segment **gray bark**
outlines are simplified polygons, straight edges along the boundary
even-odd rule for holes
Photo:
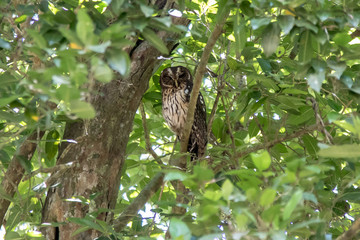
[[[50,187],[43,211],[43,222],[51,222],[66,223],[57,227],[44,227],[43,232],[47,239],[92,239],[97,237],[101,234],[94,230],[89,230],[75,236],[71,234],[78,229],[79,225],[66,221],[70,217],[83,218],[90,210],[105,209],[114,209],[119,188],[122,169],[125,159],[125,152],[134,117],[143,95],[147,89],[149,80],[160,61],[158,58],[161,54],[145,40],[133,52],[131,58],[131,71],[128,77],[124,78],[120,77],[106,84],[98,84],[95,88],[99,91],[92,96],[91,102],[95,108],[97,113],[96,117],[84,123],[84,130],[81,136],[73,136],[77,142],[68,145],[59,158],[57,164],[62,164],[68,162],[77,162],[72,167],[61,175],[54,187]],[[175,40],[179,37],[176,33],[159,32],[158,36],[164,41],[170,50],[175,44]],[[90,204],[91,206],[76,202],[63,201],[74,196],[81,196],[88,198],[95,193],[100,193]],[[173,18],[174,24],[188,25],[189,20],[180,18]],[[112,220],[107,213],[103,211],[97,218],[104,221]]]

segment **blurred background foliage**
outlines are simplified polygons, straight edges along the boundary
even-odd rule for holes
[[[96,113],[92,106],[87,102],[95,84],[115,80],[115,71],[125,76],[129,73],[131,49],[138,39],[148,41],[162,53],[163,63],[154,73],[142,102],[146,114],[146,120],[137,112],[127,148],[127,157],[122,177],[115,217],[133,200],[156,173],[166,167],[166,181],[180,179],[190,191],[191,199],[186,216],[171,217],[171,207],[175,205],[176,192],[168,181],[123,232],[117,234],[124,239],[134,238],[153,239],[163,238],[168,226],[174,239],[335,239],[350,227],[359,216],[360,200],[359,180],[360,176],[360,119],[359,115],[360,71],[360,3],[355,0],[245,0],[231,1],[181,0],[160,10],[154,7],[154,1],[129,1],[121,0],[87,1],[67,0],[45,1],[2,1],[0,8],[0,147],[1,181],[12,158],[17,155],[20,144],[33,132],[38,132],[37,150],[31,161],[19,160],[27,173],[55,166],[59,144],[70,139],[62,139],[65,123],[94,117]],[[227,4],[231,4],[231,11],[223,32],[211,54],[201,90],[206,101],[208,121],[211,131],[205,160],[191,163],[187,173],[170,169],[169,160],[178,156],[179,146],[174,135],[165,124],[161,112],[160,72],[166,67],[181,65],[186,66],[194,73],[209,36],[219,17],[218,13]],[[46,194],[45,182],[50,173],[39,173],[21,182],[14,197],[8,196],[0,188],[0,197],[12,200],[1,231],[6,239],[40,239],[41,210]],[[86,229],[95,228],[104,233],[105,240],[112,232],[110,224],[98,222],[89,212],[89,219],[69,219]],[[176,31],[183,34],[178,46],[170,53],[157,35],[157,31]],[[165,165],[160,164],[147,150],[143,124],[145,120],[152,148]],[[186,17],[192,21],[188,28],[173,26],[170,15]],[[77,200],[89,205],[91,200],[76,196]]]

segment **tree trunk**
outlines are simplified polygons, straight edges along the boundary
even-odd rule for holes
[[[132,51],[131,62],[131,71],[128,77],[120,77],[106,84],[97,84],[96,91],[92,96],[91,101],[97,113],[95,118],[84,122],[81,136],[72,133],[71,128],[75,131],[77,127],[71,126],[67,129],[68,135],[74,138],[77,143],[72,143],[67,146],[58,159],[57,164],[73,162],[73,166],[61,175],[56,184],[50,186],[43,210],[43,222],[50,222],[65,223],[55,227],[45,227],[43,232],[47,239],[92,239],[97,237],[101,234],[95,230],[88,230],[75,236],[71,236],[80,226],[67,220],[72,217],[83,218],[88,213],[103,209],[114,209],[119,189],[122,169],[125,159],[125,152],[134,117],[142,97],[148,87],[149,80],[160,61],[158,58],[161,54],[145,40]],[[178,36],[176,33],[158,32],[158,36],[166,43],[168,49],[172,49]],[[73,197],[82,196],[88,200],[95,194],[98,194],[88,205],[74,201],[64,201]],[[105,221],[112,221],[107,212],[102,212],[96,215],[98,219]],[[187,25],[189,20],[181,18],[173,18],[173,24]]]

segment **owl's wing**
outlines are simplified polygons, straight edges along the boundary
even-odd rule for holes
[[[194,117],[194,121],[191,132],[188,145],[188,151],[193,154],[195,154],[196,157],[200,157],[204,156],[207,142],[207,134],[206,113],[206,107],[205,102],[201,93],[199,93],[196,106]],[[194,158],[193,156],[192,159]]]
[[[192,81],[188,81],[187,80],[186,85],[184,89],[184,91],[186,102],[189,102],[190,101],[190,97],[193,87],[193,83]]]

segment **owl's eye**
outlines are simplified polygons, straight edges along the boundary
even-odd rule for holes
[[[184,72],[180,74],[179,77],[180,78],[185,78],[186,76],[186,72]]]

